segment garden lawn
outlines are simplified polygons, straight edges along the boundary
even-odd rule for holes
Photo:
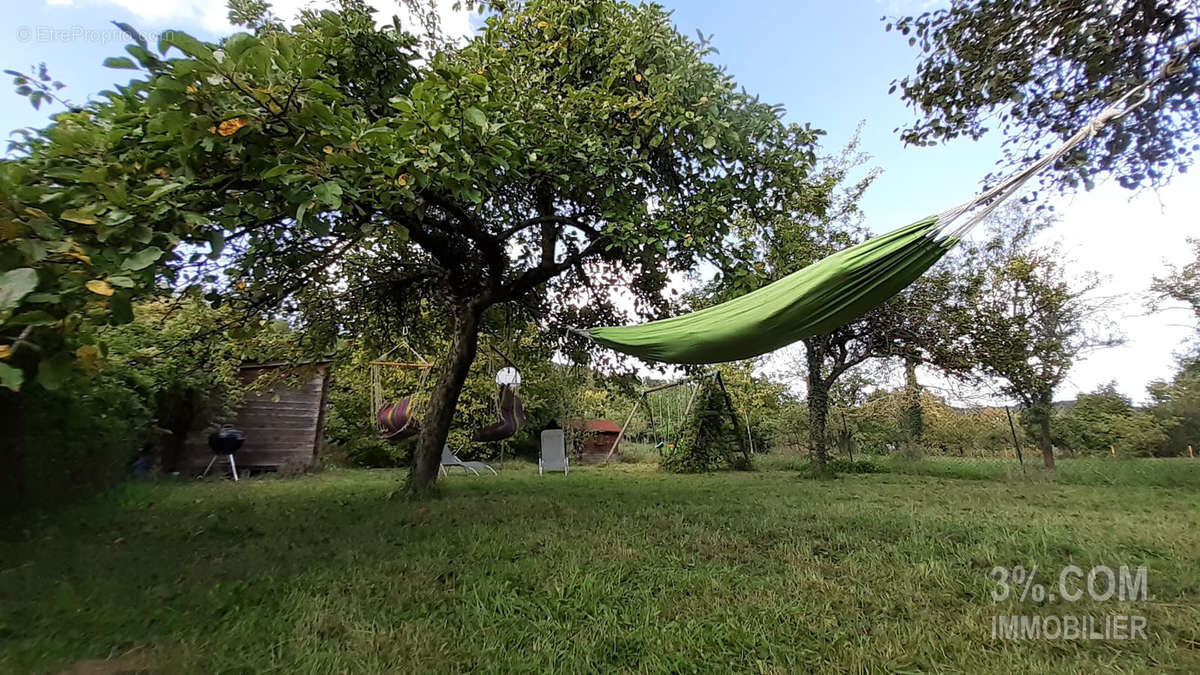
[[[454,476],[441,482],[441,497],[416,502],[390,497],[404,474],[390,471],[341,470],[295,479],[135,484],[53,514],[20,517],[0,523],[0,672],[58,672],[84,660],[111,659],[122,668],[171,673],[324,673],[629,670],[659,672],[840,670],[978,672],[1200,671],[1200,490],[1151,484],[1065,485],[1043,480],[973,480],[907,473],[860,474],[829,481],[806,480],[787,470],[683,476],[660,473],[652,463],[573,468],[570,475],[539,476],[527,465],[509,464],[499,477]],[[1049,584],[1064,565],[1148,565],[1149,602],[993,602],[992,567],[1037,566]],[[1003,641],[992,639],[992,616],[1003,614],[1143,615],[1149,639],[1130,641]]]

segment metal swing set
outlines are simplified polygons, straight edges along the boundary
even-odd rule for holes
[[[725,409],[742,451],[748,462],[749,454],[746,441],[739,432],[738,415],[719,371],[713,370],[676,381],[643,389],[626,419],[604,460],[606,464],[614,453],[630,424],[641,408],[645,406],[650,430],[657,442],[655,446],[661,456],[672,453],[676,449],[684,424],[691,414],[697,396],[705,381],[710,379],[721,389]],[[691,390],[686,395],[686,404],[682,405],[682,398],[677,396],[659,396],[653,401],[649,395],[685,386]]]

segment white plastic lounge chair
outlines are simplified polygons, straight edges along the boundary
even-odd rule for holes
[[[541,450],[539,458],[539,476],[545,471],[561,470],[566,475],[569,470],[569,462],[565,450],[565,435],[563,429],[546,429],[541,434]]]
[[[453,453],[449,450],[448,446],[444,446],[442,451],[440,471],[443,475],[448,475],[447,467],[458,467],[477,476],[480,475],[480,470],[485,469],[491,471],[494,475],[498,475],[495,469],[489,465],[483,462],[471,461],[462,461]]]

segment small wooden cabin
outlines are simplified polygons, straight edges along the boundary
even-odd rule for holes
[[[568,431],[568,436],[571,440],[571,450],[582,463],[598,463],[603,462],[621,433],[621,427],[612,420],[600,419],[575,419],[559,421],[560,426]],[[620,449],[618,446],[612,456],[611,461],[620,461]]]
[[[240,378],[248,384],[269,373],[279,377],[279,381],[261,391],[248,393],[237,409],[231,426],[246,433],[245,443],[235,456],[239,471],[294,469],[302,469],[314,466],[322,439],[330,370],[329,360],[298,365],[283,363],[245,364],[239,371]],[[190,431],[179,462],[179,470],[186,475],[201,473],[212,457],[206,440],[213,430],[211,426]],[[286,370],[293,369],[303,377],[298,383]],[[224,471],[223,461],[217,464]]]

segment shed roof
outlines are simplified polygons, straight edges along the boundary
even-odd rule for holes
[[[560,420],[560,426],[577,430],[605,433],[621,433],[621,427],[612,420],[602,419],[576,419],[572,420]]]

